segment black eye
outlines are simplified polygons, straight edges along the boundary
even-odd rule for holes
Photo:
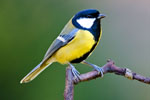
[[[94,16],[91,15],[87,15],[87,18],[92,18]]]

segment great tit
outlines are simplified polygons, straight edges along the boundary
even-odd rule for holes
[[[72,68],[72,72],[76,81],[80,79],[79,73],[72,64],[75,63],[81,63],[86,64],[93,67],[96,70],[103,75],[103,70],[99,67],[84,60],[93,52],[93,51],[97,45],[101,38],[102,33],[101,24],[100,25],[101,19],[105,17],[105,15],[101,14],[100,13],[98,10],[94,9],[85,9],[87,10],[83,10],[74,15],[66,25],[57,38],[56,38],[47,51],[42,61],[28,74],[19,82],[21,83],[25,83],[29,82],[39,75],[41,72],[54,62],[57,62],[63,64],[67,64]]]

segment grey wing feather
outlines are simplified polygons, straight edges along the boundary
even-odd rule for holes
[[[76,29],[73,29],[70,33],[66,34],[60,34],[59,37],[63,37],[61,38],[65,39],[65,42],[58,39],[55,40],[49,48],[46,53],[44,57],[44,59],[46,59],[50,57],[61,47],[65,45],[71,41],[74,37],[76,33],[78,30],[79,29],[74,28]]]

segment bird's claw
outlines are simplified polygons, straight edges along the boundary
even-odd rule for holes
[[[74,68],[72,68],[72,72],[74,77],[74,81],[76,82],[80,81],[81,77],[80,79],[80,73]]]
[[[100,73],[102,78],[104,76],[103,72],[104,74],[104,70],[100,67],[96,65],[92,66],[94,67],[94,70],[98,71],[99,75]]]
[[[74,66],[70,64],[70,66],[72,69],[71,70],[74,77],[74,79],[75,83],[80,81],[81,80],[80,75],[80,73],[76,70]]]

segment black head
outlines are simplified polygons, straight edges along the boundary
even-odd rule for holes
[[[72,22],[77,28],[84,29],[88,29],[92,28],[92,26],[96,23],[94,22],[99,22],[100,25],[100,19],[105,17],[105,15],[101,14],[100,13],[98,10],[94,9],[85,9],[87,10],[83,10],[79,12],[73,17]]]

